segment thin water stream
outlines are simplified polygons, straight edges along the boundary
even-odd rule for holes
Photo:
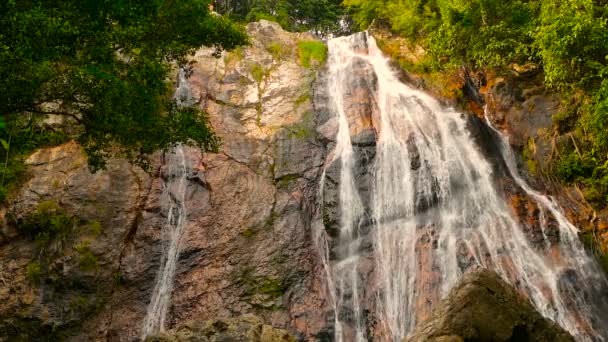
[[[179,145],[164,153],[163,174],[163,192],[161,198],[162,206],[166,214],[167,219],[161,233],[162,251],[159,270],[157,274],[155,284],[152,295],[143,324],[142,333],[143,338],[164,330],[171,299],[177,262],[180,251],[180,241],[187,223],[186,192],[188,185],[188,173],[191,169],[190,160],[186,157],[184,146]],[[175,93],[175,98],[179,107],[193,104],[193,99],[187,78],[184,70],[180,70],[178,86]]]

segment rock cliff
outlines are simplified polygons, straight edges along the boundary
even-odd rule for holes
[[[187,226],[182,241],[167,329],[187,320],[214,320],[254,313],[267,324],[288,329],[301,337],[311,337],[325,326],[325,292],[321,268],[310,235],[310,217],[321,166],[324,161],[324,145],[316,138],[312,86],[321,60],[301,61],[299,42],[315,40],[310,34],[287,33],[274,23],[263,21],[247,25],[251,45],[216,58],[211,48],[198,51],[189,78],[190,86],[201,108],[206,111],[216,132],[223,140],[221,153],[201,155],[196,149],[186,149],[187,157],[191,160],[186,197],[188,211]],[[138,337],[159,266],[163,243],[162,229],[167,219],[165,204],[160,201],[164,179],[168,171],[161,153],[156,156],[152,171],[146,173],[122,160],[112,160],[105,171],[91,175],[79,145],[69,143],[58,147],[38,151],[27,160],[31,177],[4,211],[0,239],[0,339],[39,340],[51,336],[73,340],[130,341]],[[46,240],[38,232],[53,231]]]

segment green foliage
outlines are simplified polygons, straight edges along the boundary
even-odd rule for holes
[[[339,21],[343,15],[343,11],[340,5],[341,0],[235,0],[220,0],[215,2],[215,10],[236,20],[249,22],[262,20],[263,19],[279,23],[285,29],[291,31],[306,31],[310,30],[320,33],[325,33],[340,30]]]
[[[286,289],[284,285],[279,280],[271,278],[264,278],[261,283],[258,287],[258,292],[267,296],[270,298],[276,298],[281,297],[284,293]]]
[[[458,67],[462,65],[473,67],[478,66],[492,67],[502,65],[516,59],[527,59],[531,53],[531,46],[538,9],[537,1],[519,1],[479,0],[473,1],[451,0],[438,1],[430,0],[405,1],[391,0],[387,1],[373,0],[345,0],[344,4],[354,11],[354,20],[362,27],[366,27],[375,19],[382,19],[388,21],[392,29],[414,42],[423,45],[436,62],[444,67]]]
[[[534,141],[531,137],[528,142],[524,147],[522,154],[522,156],[527,165],[528,169],[532,174],[536,174],[537,172],[537,163],[534,156]]]
[[[67,133],[50,127],[41,122],[40,118],[34,116],[26,117],[18,115],[7,116],[7,121],[0,126],[0,140],[2,143],[0,149],[0,203],[4,202],[6,198],[10,193],[18,188],[26,178],[27,175],[24,160],[30,153],[39,148],[53,146],[60,144],[68,140]]]
[[[571,153],[564,156],[555,164],[555,168],[554,173],[562,180],[566,182],[571,183],[586,175],[590,170],[576,153]]]
[[[543,0],[440,0],[345,0],[344,4],[352,11],[356,23],[365,29],[375,18],[388,23],[391,29],[405,37],[413,44],[422,46],[426,52],[426,58],[419,62],[405,61],[402,65],[410,71],[416,72],[453,70],[464,66],[468,69],[487,68],[508,69],[511,63],[532,62],[542,67],[547,85],[561,91],[567,105],[565,110],[553,117],[557,134],[571,133],[579,151],[575,153],[574,149],[560,149],[560,154],[552,168],[555,175],[564,182],[581,184],[588,200],[598,206],[605,206],[608,193],[608,180],[606,176],[606,165],[608,157],[608,6],[604,0],[567,0],[563,1]],[[535,172],[537,166],[528,149],[524,149],[524,156],[531,171]]]
[[[579,0],[557,1],[543,0],[540,18],[540,24],[536,32],[536,43],[538,47],[538,53],[543,63],[547,82],[551,85],[563,88],[592,86],[608,74],[608,29],[607,25],[608,15],[608,6],[600,1],[586,0]]]
[[[137,0],[81,1],[77,0],[55,1],[32,0],[28,1],[4,1],[0,3],[0,75],[0,93],[4,95],[0,105],[0,113],[4,122],[22,118],[25,112],[37,115],[53,113],[67,117],[74,121],[78,141],[87,152],[92,169],[104,167],[106,158],[115,152],[145,166],[146,154],[179,143],[188,143],[206,150],[217,150],[218,142],[207,123],[207,117],[194,108],[178,109],[171,98],[172,90],[167,78],[171,70],[170,62],[186,65],[188,56],[201,46],[214,46],[218,49],[230,49],[248,41],[244,30],[224,18],[211,15],[208,8],[210,0],[151,1]]]
[[[266,276],[256,276],[253,268],[248,266],[239,270],[234,274],[233,281],[238,285],[243,287],[245,297],[251,297],[257,295],[262,295],[268,301],[281,297],[285,293],[286,287],[284,283],[278,278]]]
[[[319,41],[298,41],[298,46],[301,64],[306,68],[311,68],[311,59],[317,60],[320,64],[324,63],[327,57],[327,46],[323,43]]]
[[[69,307],[72,312],[85,310],[88,306],[88,302],[89,302],[87,298],[83,296],[76,296],[78,297],[72,299],[70,302]]]
[[[261,65],[257,63],[253,63],[250,67],[250,72],[253,78],[258,84],[267,76],[267,72]]]
[[[289,54],[289,52],[288,48],[281,44],[276,42],[274,42],[270,44],[265,48],[272,54],[274,60],[277,61],[281,61],[284,57],[285,56]]]
[[[29,280],[33,283],[38,283],[40,279],[42,271],[41,272],[41,267],[40,263],[31,261],[33,262],[28,263],[26,267],[26,274]]]
[[[100,235],[101,233],[103,228],[100,222],[98,221],[92,221],[88,226],[89,231],[92,235],[96,237]]]
[[[594,206],[600,208],[605,207],[608,200],[608,161],[605,154],[599,155],[593,149],[580,155],[573,151],[563,153],[558,161],[554,163],[554,173],[563,182],[572,184],[575,183],[582,185],[585,198]]]
[[[71,237],[78,220],[74,217],[66,213],[56,202],[50,201],[46,201],[40,203],[36,211],[22,219],[18,225],[21,231],[35,241],[39,248],[45,249],[52,240],[66,241]]]
[[[79,264],[80,270],[86,272],[90,272],[94,271],[98,269],[98,262],[97,257],[93,254],[91,250],[89,241],[85,241],[74,247],[76,251],[80,256],[79,260]]]

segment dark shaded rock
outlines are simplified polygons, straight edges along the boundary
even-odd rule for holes
[[[419,326],[411,336],[405,340],[409,342],[426,341],[561,341],[574,341],[573,337],[555,323],[541,316],[528,301],[523,298],[494,272],[484,269],[479,269],[466,274],[459,285],[453,289],[434,312],[432,318]]]

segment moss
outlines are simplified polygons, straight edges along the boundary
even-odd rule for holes
[[[71,300],[69,306],[71,312],[77,312],[84,311],[88,306],[89,301],[86,297],[82,296],[77,296],[77,297]]]
[[[245,55],[244,51],[244,47],[237,47],[231,51],[226,53],[224,57],[224,61],[226,65],[228,65],[234,62],[243,60]]]
[[[243,292],[243,298],[249,302],[253,306],[265,309],[271,309],[277,306],[273,303],[269,303],[272,301],[283,296],[287,288],[283,282],[279,278],[263,275],[259,276],[255,274],[254,268],[250,266],[245,266],[235,272],[232,277],[234,283],[242,288]],[[265,303],[263,305],[259,303],[260,295]],[[256,303],[252,303],[255,299]]]
[[[317,134],[314,127],[313,116],[311,112],[306,112],[303,116],[302,121],[291,125],[285,128],[289,131],[288,136],[289,138],[302,139],[313,137]]]
[[[311,60],[315,60],[319,62],[319,64],[323,64],[327,57],[327,46],[323,43],[319,41],[299,41],[298,45],[300,60],[301,64],[306,68],[311,68]]]
[[[95,220],[90,223],[89,222],[88,228],[89,232],[94,236],[96,237],[100,235],[102,231],[102,226],[100,222]]]
[[[307,101],[309,101],[311,98],[310,94],[307,92],[298,97],[295,102],[296,108],[298,107]]]
[[[527,143],[524,147],[522,153],[522,157],[525,162],[526,162],[528,169],[532,175],[536,175],[537,173],[537,163],[535,158],[536,148],[535,142],[533,138],[529,138],[528,142]]]
[[[263,109],[261,101],[255,104],[256,114],[256,124],[260,127],[262,126],[261,121],[262,113]]]
[[[298,179],[299,179],[299,175],[295,174],[289,174],[291,175],[286,175],[281,177],[276,180],[277,187],[283,189],[287,187],[290,183]]]
[[[39,282],[41,278],[42,272],[40,263],[31,261],[33,262],[28,263],[26,267],[26,274],[29,280],[33,283],[39,283]]]
[[[118,270],[112,273],[112,278],[115,285],[120,285],[123,283],[123,279],[122,274],[120,270]]]
[[[274,60],[277,61],[281,61],[289,52],[288,48],[281,44],[277,42],[273,42],[266,47],[266,50],[272,55]]]
[[[253,229],[249,228],[246,229],[240,233],[243,237],[248,238],[250,238],[256,235],[257,233],[257,231]]]
[[[86,240],[73,248],[80,254],[79,263],[80,270],[86,272],[90,272],[98,270],[98,261],[96,256],[92,252],[90,248],[89,241]]]
[[[61,183],[58,179],[54,179],[56,180],[53,180],[52,185],[53,190],[57,190],[60,189],[61,185]]]
[[[250,72],[253,78],[257,83],[261,83],[262,80],[267,76],[267,72],[261,65],[257,63],[253,63],[250,67]]]
[[[269,299],[281,297],[285,292],[285,287],[280,280],[272,278],[265,278],[259,286],[258,289],[261,294],[268,295]]]

